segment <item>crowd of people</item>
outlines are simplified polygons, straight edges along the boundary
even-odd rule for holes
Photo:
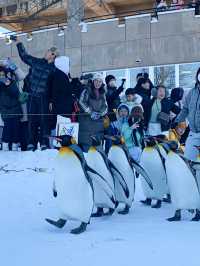
[[[117,87],[117,81],[113,75],[109,75],[104,79],[101,73],[83,75],[79,78],[71,78],[68,57],[60,56],[56,47],[50,48],[42,59],[28,54],[20,40],[15,40],[21,60],[29,67],[29,72],[26,76],[10,59],[6,59],[0,66],[0,108],[2,131],[2,147],[4,151],[12,150],[33,151],[37,149],[39,142],[41,151],[50,148],[49,138],[55,131],[58,114],[79,123],[79,131],[78,144],[86,153],[92,145],[92,136],[97,136],[102,139],[107,155],[112,144],[112,136],[122,136],[132,158],[139,162],[144,145],[144,136],[166,135],[170,139],[175,139],[179,144],[184,144],[187,138],[185,153],[189,159],[194,160],[197,152],[193,145],[200,145],[200,68],[197,73],[195,88],[190,91],[183,104],[184,89],[180,88],[172,88],[170,95],[168,89],[162,84],[154,86],[147,73],[138,73],[136,86],[125,90],[125,80],[121,80],[121,86]]]
[[[166,0],[156,0],[155,5],[155,9],[160,12],[160,11],[175,10],[179,10],[185,8],[195,8],[199,9],[200,1],[198,0],[192,0],[188,1],[180,0],[171,0],[169,4],[168,4]]]

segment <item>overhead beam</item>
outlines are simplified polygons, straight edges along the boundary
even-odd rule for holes
[[[29,0],[29,13],[24,11],[20,13],[13,15],[5,15],[0,17],[0,25],[7,24],[11,29],[14,24],[13,30],[16,30],[17,26],[19,31],[27,28],[31,30],[31,28],[34,29],[39,25],[39,26],[43,25],[43,27],[54,24],[54,23],[61,24],[67,22],[67,14],[66,10],[68,9],[67,0],[46,0],[46,9],[40,9],[41,5],[38,6],[38,9],[34,7],[33,9],[34,5],[30,3],[36,3],[41,1],[39,0]],[[135,10],[140,10],[152,8],[154,0],[82,0],[85,11],[85,19],[91,18],[91,20],[95,17],[102,17],[100,18],[109,17],[109,18],[116,17],[120,17],[125,16],[131,14],[137,14],[137,12],[132,12]],[[77,9],[76,5],[77,1],[75,0],[71,0],[72,4],[76,10]],[[27,0],[21,0],[22,2]],[[14,2],[18,0],[13,0]],[[52,6],[49,4],[54,4]],[[60,2],[60,4],[56,2]],[[8,0],[1,0],[6,1]],[[7,1],[13,1],[9,0]]]
[[[86,8],[93,11],[96,16],[106,15],[107,14],[111,14],[115,12],[115,11],[114,7],[110,4],[109,4],[102,0],[88,0],[90,1],[86,1]]]

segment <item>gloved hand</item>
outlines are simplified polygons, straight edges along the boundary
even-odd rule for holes
[[[56,197],[57,197],[57,191],[53,190],[53,196]]]
[[[17,67],[15,63],[9,58],[7,58],[4,63],[7,69],[8,68],[12,70],[12,71],[16,71],[17,69]]]
[[[91,115],[91,119],[94,120],[98,120],[100,118],[100,114],[96,112],[92,112]]]
[[[125,87],[121,86],[118,88],[118,90],[120,93],[123,92],[124,88]]]
[[[124,88],[125,90],[124,85],[126,81],[126,79],[122,79],[122,82],[119,88],[117,89],[121,92],[123,92]]]

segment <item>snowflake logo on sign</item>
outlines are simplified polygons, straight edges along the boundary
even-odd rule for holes
[[[68,128],[64,126],[63,126],[60,133],[61,137],[63,135],[68,135],[73,136],[74,132],[74,127],[72,126]]]

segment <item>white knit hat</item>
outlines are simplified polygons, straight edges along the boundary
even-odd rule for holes
[[[70,64],[69,57],[65,56],[60,56],[55,59],[55,64],[56,68],[57,68],[66,74],[68,74],[70,71]]]
[[[95,80],[99,80],[103,81],[103,75],[100,73],[95,73],[93,77],[93,82]]]

